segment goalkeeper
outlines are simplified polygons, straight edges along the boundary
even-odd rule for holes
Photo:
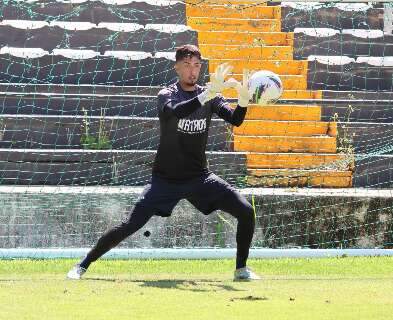
[[[213,113],[233,125],[240,126],[245,118],[246,108],[251,97],[248,87],[249,72],[245,69],[242,84],[233,79],[224,81],[232,68],[227,64],[219,65],[205,89],[197,84],[201,68],[201,53],[195,45],[185,45],[177,49],[175,68],[179,81],[159,91],[157,104],[160,123],[160,141],[153,168],[151,182],[146,187],[132,210],[120,224],[106,231],[83,259],[68,272],[67,277],[71,279],[80,279],[90,264],[144,226],[153,215],[168,217],[180,199],[186,199],[206,216],[216,210],[221,210],[230,214],[237,219],[236,240],[237,244],[236,265],[234,280],[255,280],[260,278],[246,264],[255,227],[255,214],[253,208],[245,198],[225,181],[208,170],[205,152],[210,122]],[[238,93],[238,106],[233,110],[220,93],[224,88],[234,87]]]

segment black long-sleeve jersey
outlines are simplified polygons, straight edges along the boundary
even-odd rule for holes
[[[208,173],[207,163],[205,154],[209,128],[213,112],[221,118],[235,126],[240,126],[244,119],[247,108],[237,107],[233,110],[227,101],[220,95],[209,101],[202,106],[197,96],[206,89],[198,85],[195,91],[187,91],[183,90],[178,82],[162,90],[158,93],[157,106],[159,114],[160,126],[160,141],[153,167],[153,175],[166,179],[172,182],[184,182],[202,175]]]

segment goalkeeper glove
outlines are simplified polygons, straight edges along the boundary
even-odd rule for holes
[[[209,84],[207,82],[206,90],[198,95],[199,102],[203,105],[208,101],[214,98],[217,93],[221,93],[223,89],[231,87],[235,85],[232,81],[225,82],[225,78],[230,72],[234,68],[227,63],[223,63],[216,68],[215,73],[211,75]]]
[[[235,80],[236,82],[235,88],[238,94],[238,105],[242,107],[247,107],[251,98],[252,98],[253,94],[249,88],[249,87],[248,83],[251,76],[251,72],[247,69],[243,69],[243,78],[242,83],[239,82]]]

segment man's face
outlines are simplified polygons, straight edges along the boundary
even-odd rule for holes
[[[200,72],[202,64],[201,65],[201,60],[194,56],[190,57],[186,57],[179,61],[175,63],[175,69],[179,77],[179,81],[183,84],[187,85],[188,86],[193,86],[196,84],[199,77]]]

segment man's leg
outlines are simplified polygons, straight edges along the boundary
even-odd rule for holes
[[[255,216],[254,209],[244,196],[243,196],[232,187],[224,180],[214,174],[210,174],[192,187],[192,195],[186,199],[204,214],[208,214],[215,210],[221,210],[230,214],[238,220],[236,235],[237,246],[236,269],[245,267],[249,252],[249,250],[253,236],[255,227]]]
[[[154,214],[153,210],[144,207],[138,203],[137,203],[132,211],[129,215],[127,219],[120,224],[106,231],[100,238],[97,242],[95,246],[91,249],[83,260],[79,264],[80,267],[87,269],[91,263],[95,261],[111,249],[119,244],[123,240],[137,231],[145,225],[150,219]]]
[[[237,225],[236,238],[237,246],[236,265],[236,269],[245,267],[248,258],[250,245],[253,237],[255,226],[255,215],[254,210],[250,203],[242,195],[235,191],[231,192],[226,192],[218,201],[218,209],[228,213],[237,219]]]
[[[173,209],[179,200],[178,192],[174,191],[172,186],[167,184],[159,179],[152,179],[152,183],[147,185],[138,201],[133,209],[122,223],[110,229],[103,234],[95,245],[81,261],[78,265],[74,266],[67,275],[68,278],[73,279],[80,279],[83,274],[92,262],[96,261],[100,257],[118,244],[123,240],[137,231],[147,223],[153,215],[170,216]]]

